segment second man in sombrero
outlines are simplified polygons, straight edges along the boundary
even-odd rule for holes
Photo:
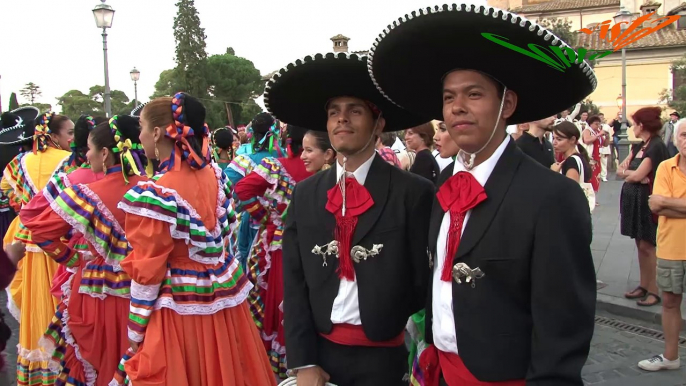
[[[422,308],[425,300],[429,273],[426,232],[434,189],[430,182],[394,167],[384,161],[375,151],[375,139],[383,131],[391,131],[415,126],[429,120],[411,114],[386,100],[374,86],[368,74],[365,57],[340,53],[310,56],[283,69],[268,83],[265,94],[265,104],[270,112],[283,121],[313,130],[327,131],[338,156],[337,166],[298,183],[289,208],[283,243],[285,336],[287,368],[297,370],[297,385],[323,385],[325,380],[340,386],[406,385],[407,353],[404,344],[404,330],[408,317]]]
[[[369,63],[373,80],[388,98],[411,111],[445,121],[449,134],[461,150],[455,163],[442,171],[428,235],[434,263],[427,313],[427,340],[435,345],[420,357],[421,376],[431,378],[437,385],[439,372],[448,386],[496,385],[503,386],[582,386],[581,370],[587,358],[593,333],[596,290],[595,273],[590,247],[592,232],[587,200],[577,183],[546,168],[522,153],[506,133],[506,126],[546,118],[583,99],[595,89],[596,78],[588,63],[570,57],[560,58],[553,52],[559,47],[563,53],[567,45],[545,29],[512,13],[488,7],[456,4],[423,9],[396,21],[381,34],[371,51]],[[541,99],[538,85],[555,84],[563,92]],[[522,54],[527,47],[538,48],[537,53]],[[543,51],[550,54],[545,61],[540,60]]]

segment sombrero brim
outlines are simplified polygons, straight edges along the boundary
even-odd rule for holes
[[[21,107],[12,111],[11,112],[17,115],[21,118],[21,122],[11,127],[0,129],[0,145],[15,145],[30,142],[32,138],[33,134],[34,121],[41,112],[36,107],[30,106],[24,106],[26,107]]]
[[[129,115],[137,117],[140,117],[140,114],[144,106],[148,104],[150,102],[145,102],[147,103],[139,104],[137,107],[133,109]]]
[[[594,90],[597,84],[595,75],[588,62],[568,60],[569,66],[550,50],[550,46],[570,47],[548,30],[522,17],[496,8],[462,4],[453,4],[421,9],[395,21],[380,34],[370,51],[368,62],[370,74],[378,88],[391,100],[401,106],[419,114],[442,120],[442,80],[446,74],[456,69],[473,69],[489,75],[517,94],[518,98],[517,108],[507,123],[512,124],[534,121],[557,113],[580,101]],[[542,57],[541,53],[535,52],[537,48],[556,65],[552,65],[510,48],[517,47],[533,56]],[[541,91],[551,87],[556,91],[554,97],[546,96]],[[491,34],[502,43],[497,43],[484,37],[482,33]]]
[[[378,91],[369,75],[366,56],[343,53],[329,53],[312,55],[292,63],[277,72],[267,83],[264,96],[265,107],[276,118],[286,123],[317,131],[327,131],[326,103],[333,98],[346,96],[359,98],[373,103],[380,109],[386,122],[384,131],[395,131],[417,126],[431,119],[413,114],[391,102]]]

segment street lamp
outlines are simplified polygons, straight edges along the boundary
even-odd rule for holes
[[[620,139],[620,144],[624,145],[628,145],[627,140],[628,137],[627,132],[626,85],[626,51],[624,46],[621,51],[622,65],[622,105],[621,109],[622,113],[622,120],[620,132],[618,136]],[[620,28],[623,33],[626,30],[633,17],[631,12],[628,11],[624,5],[621,5],[620,9],[614,17],[615,24],[620,24]],[[630,147],[626,146],[620,146],[618,153],[620,159],[624,159],[628,153]],[[627,150],[624,152],[619,150]]]
[[[137,88],[137,81],[139,80],[140,76],[140,71],[135,68],[137,67],[134,67],[130,72],[131,79],[134,81],[135,98],[134,96],[135,105],[134,108],[138,108]]]
[[[111,106],[110,93],[108,69],[107,44],[107,28],[111,28],[114,14],[115,12],[113,8],[105,3],[105,0],[101,0],[101,4],[98,4],[92,11],[94,15],[97,27],[102,29],[104,60],[105,86],[104,100],[106,116],[111,118]]]

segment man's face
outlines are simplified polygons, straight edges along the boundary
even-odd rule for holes
[[[588,117],[588,113],[587,112],[583,112],[580,117],[581,121],[587,121]]]
[[[350,97],[339,97],[331,100],[327,107],[328,120],[327,123],[327,129],[331,143],[335,149],[344,155],[350,155],[356,153],[366,146],[376,129],[377,134],[380,134],[383,129],[385,123],[382,117],[377,120],[374,118],[371,110],[364,101],[358,98]]]
[[[670,115],[671,121],[674,123],[678,121],[678,118],[676,116],[672,115]]]
[[[603,124],[607,123],[606,122],[604,115],[605,114],[600,113],[602,114],[598,114],[598,116],[601,120],[602,125]]]
[[[589,125],[593,130],[598,131],[600,127],[600,122],[598,121],[594,121],[593,123]]]
[[[446,76],[443,85],[443,113],[444,121],[451,137],[460,149],[468,153],[473,153],[480,150],[489,140],[497,120],[501,102],[501,98],[498,94],[498,89],[494,80],[478,72],[470,70],[456,70]],[[506,124],[504,120],[513,115],[516,107],[517,99],[515,92],[508,91],[503,97],[505,98],[500,124],[503,128]],[[504,128],[500,134],[493,137],[502,138],[505,134]]]
[[[677,131],[675,144],[680,153],[681,157],[686,157],[686,124],[683,124],[683,123],[676,128]]]

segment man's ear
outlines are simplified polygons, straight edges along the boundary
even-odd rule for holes
[[[385,123],[385,119],[383,116],[379,116],[377,119],[378,121],[376,125],[376,129],[375,133],[380,139],[380,135],[383,131],[385,127],[386,121]]]
[[[506,119],[510,118],[514,113],[516,109],[518,100],[517,94],[513,91],[508,89],[503,96],[505,100],[503,104],[502,116]]]

